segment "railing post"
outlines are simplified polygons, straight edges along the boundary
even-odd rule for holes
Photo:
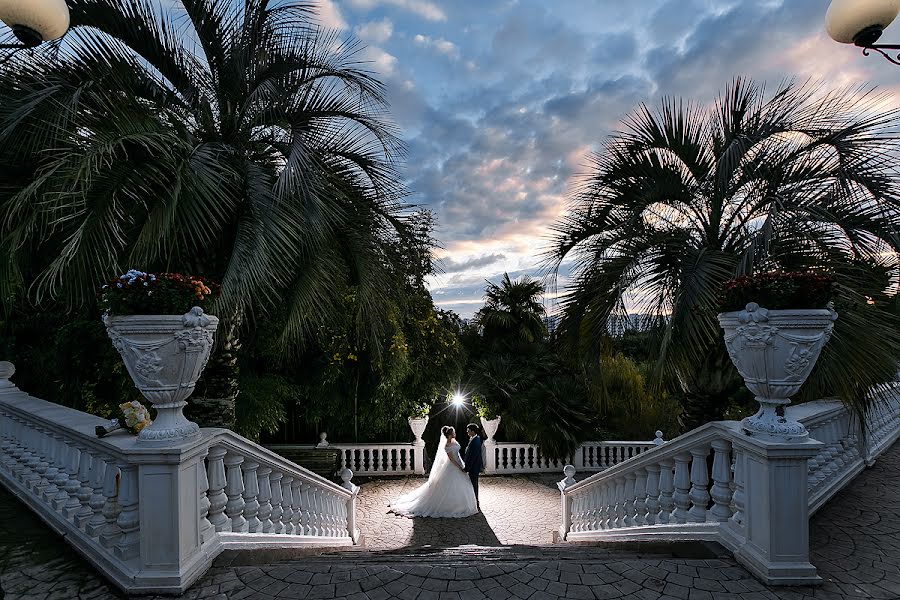
[[[193,576],[208,558],[201,550],[201,508],[199,503],[202,475],[207,448],[202,438],[197,439],[154,448],[154,452],[128,456],[130,460],[138,463],[138,484],[140,527],[140,557],[141,569],[149,581],[154,581],[157,573],[179,587]],[[125,510],[123,499],[123,515]]]
[[[492,438],[484,442],[485,452],[487,460],[484,466],[484,474],[488,475],[496,473],[497,468],[497,458],[496,454],[497,444]]]
[[[353,471],[346,467],[341,473],[342,486],[351,492],[351,496],[347,503],[347,526],[351,537],[355,545],[360,543],[360,532],[357,527],[356,518],[356,513],[358,494],[360,488],[352,483]]]
[[[560,529],[558,533],[560,540],[565,540],[568,533],[571,527],[571,513],[572,503],[571,499],[565,492],[566,489],[576,483],[574,477],[576,470],[573,465],[566,465],[563,470],[565,478],[558,483],[557,486],[561,493],[561,505],[562,521]]]
[[[822,442],[814,440],[792,443],[775,443],[737,434],[733,439],[736,452],[744,454],[741,467],[743,478],[745,512],[744,516],[746,541],[735,553],[736,558],[767,584],[798,585],[813,583],[820,580],[813,565],[809,561],[809,505],[807,476],[809,459],[815,456],[823,446]]]

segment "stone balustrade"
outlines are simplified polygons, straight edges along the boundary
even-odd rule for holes
[[[563,522],[558,535],[568,541],[599,541],[659,539],[716,540],[734,552],[736,558],[768,584],[807,584],[819,580],[814,567],[809,563],[808,524],[810,515],[842,488],[900,436],[900,396],[894,395],[876,402],[863,429],[840,401],[824,400],[787,408],[789,416],[802,422],[810,432],[809,440],[793,443],[769,442],[746,436],[737,422],[711,423],[609,468],[580,482],[575,481],[576,468],[571,465],[564,467],[565,479],[560,482]]]
[[[557,472],[567,464],[572,464],[580,471],[600,471],[634,457],[663,443],[661,432],[657,432],[657,439],[649,442],[627,441],[585,442],[576,450],[575,455],[562,459],[552,459],[543,455],[539,447],[532,444],[503,442],[497,443],[489,441],[485,442],[487,461],[485,468],[485,475],[501,475]]]
[[[372,476],[392,474],[424,474],[425,470],[424,446],[400,443],[390,444],[376,444],[330,444],[329,448],[340,450],[343,467],[351,469],[355,474]]]
[[[202,574],[223,549],[351,546],[360,540],[355,518],[358,488],[351,483],[352,471],[342,472],[343,486],[318,476],[228,430],[203,429],[197,438],[164,446],[142,447],[134,437],[122,431],[98,440],[93,429],[106,420],[27,395],[8,381],[14,370],[10,363],[0,363],[0,481],[90,562],[126,593],[181,593]]]

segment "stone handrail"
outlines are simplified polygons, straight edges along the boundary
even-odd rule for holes
[[[0,363],[0,482],[120,588],[129,593],[181,593],[207,570],[216,556],[224,549],[313,546],[328,547],[350,546],[359,541],[355,514],[358,488],[351,483],[352,473],[345,470],[341,487],[225,429],[203,429],[191,439],[162,446],[144,447],[128,433],[115,433],[99,440],[94,433],[95,426],[107,424],[103,419],[27,395],[8,381],[14,370],[10,363]]]
[[[789,416],[805,424],[811,434],[809,440],[793,443],[771,443],[744,435],[738,422],[709,423],[659,447],[611,467],[580,482],[574,482],[575,466],[565,467],[565,479],[560,482],[563,520],[559,535],[568,541],[602,541],[655,539],[716,540],[734,552],[736,558],[766,582],[773,584],[801,584],[817,581],[817,574],[808,560],[808,520],[810,515],[853,479],[870,462],[893,443],[900,434],[900,400],[897,396],[876,403],[867,420],[865,437],[848,410],[839,401],[825,400],[788,408]]]

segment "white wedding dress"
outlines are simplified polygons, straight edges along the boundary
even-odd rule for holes
[[[448,445],[445,436],[441,435],[440,441],[428,480],[423,485],[393,501],[391,505],[391,511],[401,516],[416,517],[458,518],[471,516],[478,512],[476,497],[468,474],[459,469],[456,465],[464,465],[460,455],[460,444],[455,440]]]

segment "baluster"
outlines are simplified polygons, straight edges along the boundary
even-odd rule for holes
[[[589,530],[593,531],[597,531],[601,529],[600,522],[600,515],[601,497],[602,491],[600,485],[595,485],[591,487],[590,504],[591,504],[589,513],[590,517]]]
[[[48,455],[47,442],[48,437],[44,429],[36,427],[34,441],[36,463],[35,468],[38,478],[33,485],[34,492],[39,497],[43,497],[45,491],[50,484],[46,476],[50,463],[47,458]]]
[[[291,484],[291,491],[293,511],[291,519],[292,529],[295,535],[308,535],[305,521],[309,511],[308,500],[305,491],[309,486],[300,479],[296,477]]]
[[[661,524],[670,524],[674,507],[674,479],[673,474],[674,464],[671,459],[667,459],[660,462],[660,510],[657,521]]]
[[[577,493],[572,497],[570,525],[570,532],[576,532],[583,531],[581,524],[581,516],[580,512],[583,507],[583,493]]]
[[[37,467],[40,462],[35,446],[35,432],[30,425],[25,425],[23,433],[24,447],[24,452],[21,460],[24,466],[21,479],[27,489],[33,489],[36,484],[40,480],[40,476],[37,472]]]
[[[707,459],[709,452],[708,446],[691,449],[692,460],[690,471],[691,488],[689,493],[689,497],[693,505],[690,509],[687,519],[691,522],[706,522],[707,514],[707,507],[710,501],[710,495],[708,491],[709,483],[709,475]]]
[[[635,526],[641,526],[646,523],[647,509],[647,470],[642,468],[636,471],[635,490],[635,501],[634,505],[636,513],[634,520]]]
[[[48,461],[48,467],[44,474],[47,484],[44,488],[42,495],[43,499],[52,506],[54,499],[59,491],[56,481],[60,471],[59,466],[61,463],[60,459],[61,445],[59,441],[60,436],[49,431],[45,434],[46,440],[46,449]]]
[[[744,450],[735,445],[732,445],[734,456],[734,475],[733,479],[734,485],[734,491],[732,495],[732,502],[734,506],[734,512],[730,519],[730,523],[739,528],[743,528],[744,522],[745,499],[744,484],[744,468],[745,454]]]
[[[596,525],[597,530],[603,530],[607,529],[607,511],[608,495],[606,483],[599,483],[595,486],[597,487],[597,492]]]
[[[684,524],[687,520],[691,503],[690,496],[691,487],[690,470],[691,454],[680,454],[675,457],[675,480],[674,478],[675,491],[673,494],[673,501],[675,505],[673,516],[677,523]]]
[[[327,535],[331,537],[337,537],[338,533],[338,524],[336,518],[338,511],[338,504],[339,498],[331,493],[327,493],[326,497],[327,499],[326,526]]]
[[[712,520],[718,522],[727,522],[732,516],[730,505],[732,500],[731,479],[731,457],[730,453],[731,443],[723,439],[718,439],[712,442],[712,447],[714,453],[712,471],[713,485],[709,494],[715,504],[710,511]]]
[[[86,522],[85,531],[89,536],[94,537],[99,536],[101,529],[105,526],[106,522],[103,511],[106,501],[104,494],[105,472],[108,467],[105,460],[113,460],[97,453],[92,455],[92,474],[91,483],[93,492],[89,500],[89,505],[93,512],[93,516]]]
[[[830,422],[832,430],[832,445],[834,456],[835,469],[837,473],[843,473],[847,467],[844,458],[844,448],[841,442],[843,436],[842,425],[843,415],[840,416],[835,416]]]
[[[77,493],[77,497],[81,505],[80,509],[74,514],[74,522],[77,528],[83,528],[87,521],[93,514],[93,512],[90,506],[90,501],[93,491],[91,484],[92,457],[85,447],[81,447],[79,462],[78,478],[81,484]]]
[[[303,512],[300,513],[300,532],[304,535],[314,535],[310,526],[310,519],[312,515],[310,513],[312,500],[310,498],[309,484],[307,482],[300,491],[300,500],[303,504]]]
[[[647,514],[645,518],[646,524],[651,525],[655,525],[659,511],[659,496],[660,468],[658,464],[651,464],[646,467],[647,475]]]
[[[258,472],[259,503],[260,505],[258,514],[261,524],[261,531],[264,533],[272,533],[273,529],[273,523],[271,519],[273,508],[271,501],[272,499],[271,476],[272,469],[265,466],[261,466]]]
[[[270,482],[272,494],[272,510],[271,514],[272,528],[272,532],[276,534],[280,534],[284,532],[284,526],[282,520],[283,510],[282,505],[283,501],[282,490],[282,473],[274,471],[270,477]]]
[[[140,551],[139,517],[138,476],[137,466],[126,463],[119,463],[120,477],[120,495],[121,511],[116,522],[122,533],[114,549],[114,553],[120,560],[127,560],[137,557]]]
[[[207,460],[207,476],[209,488],[207,495],[210,503],[208,514],[208,519],[213,526],[216,532],[230,532],[232,528],[232,523],[225,514],[225,509],[228,502],[228,498],[225,492],[226,483],[226,475],[224,463],[224,458],[227,452],[223,446],[215,446],[209,449]]]
[[[228,451],[224,460],[226,471],[226,482],[225,493],[228,499],[225,509],[226,516],[231,519],[231,532],[247,532],[247,522],[243,515],[244,507],[243,493],[244,489],[243,476],[241,468],[245,458],[238,454]]]
[[[71,454],[73,449],[60,437],[58,460],[60,465],[57,473],[54,479],[54,483],[57,488],[57,492],[51,500],[51,504],[54,510],[58,511],[62,511],[68,500],[69,496],[65,488],[69,480],[69,475],[67,471],[67,467],[71,462]]]
[[[319,536],[323,535],[322,531],[321,512],[322,508],[321,503],[321,492],[318,488],[310,486],[309,491],[310,510],[309,513],[309,527],[311,535]]]
[[[260,505],[258,499],[259,492],[257,471],[259,464],[254,462],[246,461],[241,465],[244,490],[242,494],[244,505],[243,516],[247,523],[246,528],[248,533],[255,533],[260,531],[261,523],[258,517]]]
[[[65,504],[61,510],[66,519],[74,519],[75,515],[82,508],[78,496],[81,486],[81,482],[78,475],[82,450],[75,445],[71,445],[69,449],[69,461],[66,468],[68,479],[64,485],[64,489],[67,494],[67,499]]]
[[[636,512],[635,507],[635,483],[636,477],[633,472],[625,473],[624,502],[625,518],[624,523],[625,527],[631,527],[635,525],[635,516]]]
[[[614,528],[623,528],[625,525],[625,478],[621,476],[615,479],[615,519]]]
[[[198,467],[197,472],[198,477],[199,503],[199,521],[200,543],[201,545],[212,539],[215,529],[209,518],[211,503],[209,496],[210,487],[207,470],[208,470],[208,465],[202,462],[209,454],[208,448]]]
[[[292,486],[294,479],[292,476],[284,475],[281,481],[282,505],[282,521],[284,534],[289,535],[300,534],[301,532],[295,530],[292,519],[294,514],[301,509],[295,502],[293,495]]]
[[[120,476],[119,469],[113,461],[106,465],[104,476],[103,494],[105,501],[102,511],[104,525],[99,533],[99,543],[105,548],[111,549],[117,545],[122,533],[117,521],[121,511],[121,506],[119,502],[120,486]]]

